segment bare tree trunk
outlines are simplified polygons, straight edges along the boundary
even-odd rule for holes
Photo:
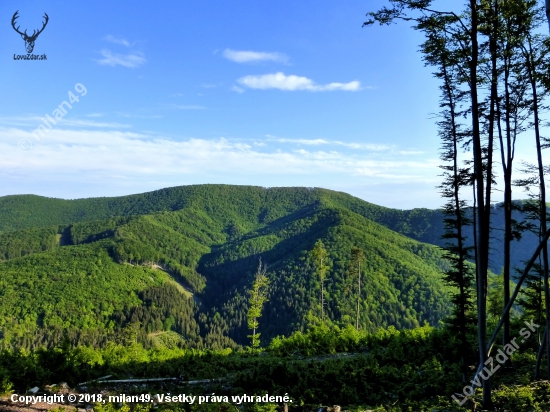
[[[542,233],[546,233],[547,229],[546,208],[546,200],[544,170],[544,166],[542,158],[542,152],[540,131],[539,122],[540,124],[537,87],[534,71],[533,51],[530,37],[528,40],[529,50],[524,49],[526,60],[527,70],[532,91],[533,101],[533,112],[535,133],[537,156],[539,179],[540,201],[540,227]],[[543,264],[543,269],[546,324],[544,337],[541,349],[545,346],[547,357],[547,372],[550,379],[550,334],[547,332],[550,327],[550,303],[549,268],[548,247],[542,248]],[[540,358],[545,350],[539,350],[537,358],[537,365],[535,374],[538,378],[539,372]],[[547,15],[550,15],[550,0],[546,0],[547,11]]]
[[[322,314],[321,318],[324,322],[324,278],[322,278],[321,281],[321,310]],[[323,263],[323,262],[321,259],[321,267]]]
[[[535,368],[535,379],[538,379],[540,375],[540,366],[545,347],[545,343],[547,339],[548,329],[549,328],[545,328],[542,342],[541,343],[538,350]]]
[[[541,230],[544,234],[547,230],[546,213],[545,179],[544,181],[544,167],[542,161],[540,134],[538,124],[538,107],[535,113],[535,127],[537,143],[537,150],[539,171],[540,189],[540,214]],[[544,293],[545,299],[545,309],[546,325],[545,329],[547,332],[550,328],[550,296],[549,273],[549,265],[548,248],[544,247],[542,250],[543,258]],[[550,333],[546,332],[544,341],[545,341],[547,360],[547,369],[548,379],[550,379]],[[536,90],[534,93],[536,103]]]
[[[543,248],[546,248],[548,240],[550,237],[550,230],[547,231],[542,238],[539,243],[539,244],[531,258],[527,263],[521,276],[517,281],[515,289],[511,296],[510,301],[504,309],[503,313],[500,320],[495,329],[489,341],[487,349],[487,356],[489,355],[496,338],[502,327],[503,323],[504,315],[509,312],[521,288],[522,284],[530,271],[541,252]],[[479,373],[480,367],[477,373]]]
[[[356,330],[359,330],[359,324],[360,310],[360,306],[361,286],[361,266],[359,261],[358,266],[358,290],[357,305],[356,324]]]
[[[486,302],[490,218],[490,203],[485,207],[485,183],[483,165],[483,158],[479,117],[480,119],[480,114],[478,97],[477,76],[477,69],[479,61],[478,22],[477,4],[476,0],[470,0],[470,11],[471,25],[470,32],[471,58],[469,64],[469,74],[471,101],[472,133],[474,174],[477,194],[477,239],[476,246],[477,298],[478,322],[479,370],[482,370],[488,358],[486,340]],[[492,406],[490,379],[482,379],[484,409]]]
[[[442,59],[442,71],[444,82],[444,87],[448,102],[452,141],[452,199],[454,212],[457,246],[458,260],[457,269],[460,277],[458,283],[460,298],[458,305],[458,311],[461,357],[462,380],[466,383],[467,369],[466,361],[467,345],[467,315],[466,311],[468,290],[467,275],[466,273],[468,269],[464,262],[468,259],[464,243],[463,227],[465,223],[463,216],[463,207],[460,197],[460,187],[463,185],[461,173],[459,169],[458,149],[459,135],[457,128],[455,99],[449,73],[447,69],[447,62]]]
[[[509,41],[507,41],[506,48],[506,55],[504,58],[504,67],[505,113],[506,135],[506,144],[502,140],[502,133],[500,133],[500,137],[502,161],[504,180],[504,223],[505,227],[504,240],[504,266],[503,271],[504,293],[504,308],[510,300],[510,282],[511,260],[512,224],[512,172],[513,152],[512,141],[511,118],[510,85],[509,86],[510,66],[510,53],[511,53]],[[507,344],[510,340],[510,316],[508,312],[504,317],[503,338],[503,346]],[[511,363],[508,359],[505,364],[509,365]]]

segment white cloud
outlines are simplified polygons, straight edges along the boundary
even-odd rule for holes
[[[349,180],[352,176],[401,181],[430,181],[437,178],[439,161],[426,159],[419,161],[403,160],[395,156],[370,158],[364,154],[359,155],[342,153],[337,151],[307,150],[286,150],[282,147],[269,148],[249,142],[220,138],[211,140],[194,138],[178,141],[156,136],[126,131],[89,130],[78,129],[68,130],[55,128],[47,133],[38,141],[30,132],[15,128],[0,127],[0,175],[5,176],[20,174],[63,181],[68,170],[86,180],[89,173],[93,172],[94,176],[100,175],[109,181],[120,179],[143,179],[156,176],[220,176],[263,176],[268,179],[273,175],[292,177],[294,183],[301,175],[323,180],[329,175],[333,179]],[[32,144],[32,149],[24,151],[17,147],[22,140]]]
[[[114,122],[99,122],[88,120],[84,120],[72,118],[68,119],[65,118],[57,123],[56,127],[83,127],[106,128],[114,129],[127,128],[131,128],[131,125]]]
[[[56,122],[55,128],[78,127],[109,128],[115,129],[126,128],[130,128],[132,125],[113,122],[98,122],[93,120],[64,117]],[[30,128],[35,128],[42,124],[45,118],[43,116],[29,115],[27,116],[0,117],[0,126],[24,126]],[[94,113],[87,116],[88,117],[99,117],[103,114]]]
[[[276,89],[290,91],[300,90],[315,91],[334,91],[338,90],[345,91],[355,91],[360,90],[360,81],[354,81],[347,83],[331,83],[324,85],[318,85],[312,80],[306,77],[291,75],[288,76],[281,72],[271,74],[259,75],[251,75],[240,78],[238,81],[241,85],[254,89]]]
[[[135,52],[127,54],[121,54],[113,53],[107,49],[102,49],[101,54],[103,55],[103,59],[96,61],[101,65],[116,66],[118,65],[129,68],[136,68],[142,65],[147,61],[141,52]]]
[[[373,151],[386,151],[391,150],[393,146],[378,144],[361,143],[349,142],[344,142],[337,140],[315,139],[298,139],[280,138],[269,135],[265,135],[269,140],[274,141],[281,143],[289,143],[301,145],[335,145],[342,146],[354,149],[366,150]],[[404,154],[408,154],[413,152],[404,152],[402,151],[398,153]]]
[[[239,63],[257,62],[266,61],[271,61],[281,63],[288,63],[288,57],[284,54],[276,52],[266,52],[244,51],[239,51],[228,49],[223,50],[223,57],[229,60]]]
[[[326,140],[322,139],[299,139],[277,138],[271,138],[269,135],[268,137],[277,142],[284,143],[290,143],[308,145],[323,145],[330,144],[330,142]]]
[[[122,38],[117,38],[111,35],[108,35],[104,37],[104,41],[105,40],[111,43],[118,44],[122,45],[126,47],[131,47],[132,45],[131,43],[126,40]]]
[[[398,152],[403,155],[418,155],[423,154],[426,152],[414,150],[402,150]]]
[[[439,160],[424,157],[420,159],[405,157],[394,148],[388,151],[364,152],[329,150],[319,150],[327,139],[310,139],[312,144],[301,147],[291,147],[271,141],[261,142],[225,138],[209,139],[191,138],[178,141],[155,134],[137,133],[122,129],[80,128],[67,129],[56,127],[37,140],[30,132],[37,126],[8,126],[0,120],[0,175],[5,184],[0,188],[0,196],[17,193],[29,193],[67,198],[129,194],[184,184],[219,183],[267,186],[290,186],[323,187],[350,192],[374,203],[389,206],[388,199],[393,199],[391,205],[400,207],[427,206],[438,207],[441,202],[435,186],[440,182]],[[420,192],[425,195],[421,198],[417,197]]]
[[[358,143],[354,142],[350,143],[338,141],[334,141],[334,144],[336,144],[348,147],[354,149],[374,151],[385,151],[392,150],[394,146],[390,146],[381,144],[368,144]]]
[[[234,85],[231,88],[231,90],[236,92],[239,93],[243,93],[244,91],[244,89],[238,86]]]

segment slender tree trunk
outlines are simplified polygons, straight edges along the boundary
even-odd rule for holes
[[[530,37],[528,42],[529,50],[524,50],[526,61],[527,71],[532,91],[533,103],[533,111],[537,156],[539,179],[540,203],[540,228],[542,233],[546,233],[547,229],[547,221],[544,167],[542,156],[541,140],[539,122],[540,124],[537,87],[534,71],[533,51]],[[549,270],[548,247],[542,248],[543,264],[544,293],[545,303],[545,310],[546,324],[544,337],[541,349],[544,347],[547,355],[547,372],[550,380],[550,334],[547,332],[550,327],[550,300],[549,277]],[[545,350],[539,350],[538,353],[536,370],[535,374],[538,378],[539,372],[540,358]],[[547,15],[550,11],[550,0],[547,0]]]
[[[537,355],[535,369],[535,379],[539,379],[540,375],[540,366],[542,358],[545,348],[545,344],[544,342],[546,341],[548,332],[548,328],[545,328],[542,341],[537,352]]]
[[[324,322],[324,278],[321,278],[321,310],[322,314],[321,318]],[[323,264],[323,260],[321,260],[321,267]]]
[[[451,123],[453,162],[453,194],[454,210],[456,222],[456,231],[458,256],[459,288],[460,298],[459,309],[459,328],[461,351],[461,358],[462,376],[463,382],[466,382],[467,367],[466,364],[467,342],[466,331],[467,326],[466,313],[467,296],[466,271],[467,269],[465,265],[466,253],[464,245],[463,230],[464,224],[462,206],[459,195],[462,177],[460,175],[458,160],[458,134],[456,118],[456,112],[454,95],[449,74],[447,70],[447,65],[445,61],[442,62],[442,70],[444,81],[445,92],[448,99],[450,119]]]
[[[487,209],[485,203],[485,186],[483,166],[483,158],[479,118],[480,114],[478,97],[477,76],[477,68],[479,60],[478,29],[478,23],[477,4],[476,0],[470,0],[470,11],[471,23],[470,34],[471,56],[469,72],[471,103],[473,156],[474,172],[474,179],[476,184],[477,198],[476,222],[478,239],[476,243],[477,300],[478,320],[479,370],[483,369],[487,360],[486,335],[486,306],[487,278],[489,243],[490,213],[490,202]],[[490,379],[482,379],[484,408],[492,407]],[[490,180],[490,174],[487,179]]]
[[[359,330],[359,324],[360,310],[360,306],[361,286],[361,265],[359,261],[358,266],[358,291],[357,304],[356,323],[356,330]]]
[[[492,187],[493,173],[494,135],[495,107],[498,96],[497,84],[498,80],[497,65],[497,41],[498,19],[497,17],[498,13],[497,0],[494,0],[494,7],[491,11],[493,21],[492,23],[494,27],[489,40],[490,46],[490,51],[492,63],[491,74],[491,85],[490,100],[489,121],[487,137],[486,181],[485,196],[485,210],[487,231],[490,230],[491,197]],[[488,241],[487,241],[487,250],[489,250]],[[478,119],[481,114],[482,113],[478,113]],[[488,234],[487,239],[489,239]]]
[[[548,239],[550,238],[550,229],[544,235],[540,241],[534,253],[531,258],[527,263],[522,274],[517,281],[517,283],[513,293],[512,293],[510,301],[504,310],[503,315],[507,312],[509,312],[514,302],[520,291],[521,287],[529,272],[532,268],[535,262],[542,251],[543,248],[547,246]],[[502,316],[494,331],[489,341],[487,349],[487,356],[489,355],[497,336],[501,329],[503,325],[503,321],[504,317]],[[476,374],[479,373],[479,368],[478,371]]]
[[[504,225],[505,229],[504,238],[504,266],[503,271],[504,293],[504,308],[510,300],[510,282],[511,260],[512,222],[512,167],[513,157],[511,121],[511,110],[510,87],[509,81],[510,73],[510,63],[511,53],[509,40],[507,41],[504,59],[504,70],[505,110],[506,140],[505,145],[502,139],[502,133],[500,133],[500,139],[504,185]],[[510,314],[508,313],[504,316],[503,337],[503,346],[507,344],[510,340]],[[505,364],[509,365],[511,363],[508,359]]]

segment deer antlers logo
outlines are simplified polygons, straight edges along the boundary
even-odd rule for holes
[[[11,22],[12,26],[17,33],[21,35],[22,38],[25,42],[25,46],[28,54],[32,53],[34,48],[35,42],[39,34],[43,31],[47,24],[49,20],[48,14],[44,13],[44,18],[45,20],[41,29],[39,30],[34,30],[32,35],[30,37],[27,33],[26,29],[23,33],[19,29],[20,26],[16,27],[16,20],[19,16],[18,15],[18,11],[16,11],[13,16]]]

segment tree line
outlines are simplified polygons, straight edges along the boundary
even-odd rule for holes
[[[491,407],[491,382],[484,370],[497,337],[501,335],[503,346],[510,342],[510,312],[523,281],[528,291],[524,303],[536,312],[543,325],[534,376],[539,377],[542,355],[546,353],[546,370],[550,377],[550,294],[548,280],[548,255],[546,243],[548,239],[545,176],[547,168],[544,163],[543,151],[549,142],[542,134],[543,121],[542,114],[546,109],[550,80],[548,76],[550,43],[547,35],[540,34],[550,14],[550,1],[543,7],[535,0],[469,0],[464,10],[439,9],[432,0],[390,0],[390,5],[370,14],[365,26],[377,23],[385,25],[397,20],[412,21],[415,29],[422,31],[426,37],[421,49],[424,62],[435,69],[434,74],[440,81],[441,111],[438,125],[442,146],[441,155],[443,172],[442,195],[447,201],[444,207],[448,257],[451,266],[446,275],[447,282],[455,287],[453,323],[461,338],[463,377],[466,381],[467,331],[475,324],[477,331],[478,357],[476,379],[482,378],[484,406]],[[502,282],[503,288],[501,318],[489,339],[487,328],[488,269],[491,248],[501,248],[503,256]],[[530,260],[519,268],[514,293],[510,286],[515,274],[511,265],[512,244],[528,230],[534,231],[539,241]],[[491,238],[493,225],[491,209],[497,193],[502,193],[504,242],[497,245]],[[519,188],[527,190],[531,200],[523,205],[530,218],[523,222],[514,221],[512,212],[519,205],[513,202],[513,194]],[[516,165],[516,147],[519,139],[530,139],[536,164],[525,163]],[[466,245],[464,232],[467,227],[473,228],[474,245]],[[467,208],[473,208],[473,214],[466,214]]]

